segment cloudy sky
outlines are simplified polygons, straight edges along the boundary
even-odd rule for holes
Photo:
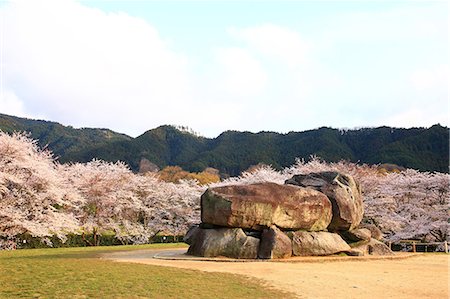
[[[324,126],[347,128],[388,125],[397,127],[428,126],[438,123],[449,126],[448,68],[449,64],[449,9],[447,1],[353,1],[349,2],[327,1],[81,1],[58,0],[54,1],[24,1],[0,2],[0,61],[0,113],[55,121],[76,127],[101,127],[136,136],[149,129],[165,124],[186,125],[208,137],[214,137],[226,130],[269,131],[285,132],[306,130]]]

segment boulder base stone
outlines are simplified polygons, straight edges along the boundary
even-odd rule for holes
[[[370,230],[363,228],[360,228],[349,231],[340,231],[339,234],[347,243],[352,243],[356,242],[365,241],[369,242],[371,238],[371,234]]]
[[[282,229],[289,229],[294,230],[303,229],[311,231],[317,231],[324,230],[330,223],[332,216],[331,203],[325,194],[312,189],[289,185],[280,185],[273,183],[260,183],[248,185],[236,185],[212,188],[208,189],[201,197],[201,218],[202,222],[226,227],[237,227],[256,230],[262,230],[267,227],[274,225]]]
[[[327,195],[331,202],[333,207],[333,215],[332,220],[328,228],[329,231],[336,231],[351,230],[357,227],[360,223],[363,217],[363,205],[361,191],[360,187],[351,176],[336,172],[322,172],[318,173],[313,173],[305,175],[295,175],[284,183],[305,187],[310,187],[322,192]]]
[[[193,225],[195,226],[191,226],[183,238],[183,241],[188,244],[191,245],[195,242],[195,239],[200,230],[200,229],[199,225]]]
[[[371,255],[378,255],[382,256],[387,255],[392,255],[394,254],[389,247],[385,244],[375,239],[372,239],[368,245],[368,253]]]
[[[353,250],[357,250],[361,251],[365,254],[381,256],[392,255],[394,254],[388,246],[381,242],[377,240],[372,238],[368,243],[357,246],[352,248]]]
[[[292,234],[293,239],[292,241],[293,251],[293,255],[298,256],[315,256],[328,255],[335,254],[341,252],[349,251],[352,249],[350,247],[338,234],[326,232],[317,232],[297,231]]]
[[[364,252],[360,250],[356,249],[352,249],[348,251],[343,252],[349,256],[364,256]]]
[[[187,240],[191,242],[187,253],[194,256],[211,257],[223,256],[232,258],[253,259],[257,258],[260,240],[251,236],[247,236],[241,228],[228,228],[208,229],[204,229],[197,227],[192,229],[191,236]]]
[[[360,225],[360,228],[364,228],[369,230],[371,233],[371,237],[377,240],[381,241],[383,238],[383,234],[379,228],[376,225],[372,224],[364,224]]]
[[[265,259],[272,259],[287,258],[292,256],[292,246],[290,238],[275,226],[271,226],[271,227],[263,230],[262,232],[259,250],[258,254],[258,258]]]

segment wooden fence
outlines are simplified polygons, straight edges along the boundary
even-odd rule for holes
[[[417,240],[401,240],[397,242],[388,242],[388,244],[389,248],[393,249],[393,246],[397,244],[404,245],[410,245],[411,247],[412,252],[417,252],[418,247],[423,246],[424,248],[424,252],[428,252],[428,247],[435,246],[443,245],[445,254],[446,253],[450,253],[448,243],[447,241],[441,242],[421,242]]]

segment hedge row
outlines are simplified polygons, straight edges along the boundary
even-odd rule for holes
[[[94,239],[92,234],[84,234],[84,240],[82,235],[74,234],[66,235],[67,239],[64,243],[57,236],[53,236],[48,238],[51,242],[51,245],[47,243],[42,241],[41,238],[34,237],[29,234],[24,234],[16,236],[15,241],[18,249],[47,248],[51,247],[55,248],[68,247],[85,247],[89,246],[94,243],[93,240]],[[99,246],[105,246],[126,245],[131,244],[125,241],[118,239],[115,235],[109,234],[104,234],[99,236]],[[149,243],[171,243],[182,242],[184,236],[171,236],[155,235]]]

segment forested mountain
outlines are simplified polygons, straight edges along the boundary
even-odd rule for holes
[[[33,120],[0,114],[0,130],[10,133],[15,131],[20,132],[24,131],[30,133],[33,139],[37,139],[41,147],[47,147],[52,150],[55,156],[60,158],[61,161],[71,161],[65,158],[76,153],[85,151],[95,146],[101,146],[113,142],[123,140],[131,140],[132,138],[126,135],[117,133],[107,129],[95,129],[89,128],[75,129],[69,126],[64,126],[58,123],[54,122],[39,120]]]
[[[86,162],[96,158],[110,161],[123,160],[134,170],[138,170],[140,159],[145,158],[162,167],[169,165],[178,165],[189,171],[200,171],[207,167],[215,167],[225,174],[236,175],[250,166],[260,163],[272,164],[276,169],[291,165],[296,157],[308,159],[310,155],[316,155],[328,161],[337,161],[342,159],[369,164],[384,163],[391,163],[410,168],[431,171],[448,172],[449,160],[449,129],[436,124],[429,129],[421,128],[402,129],[386,127],[357,129],[358,130],[341,130],[323,127],[318,129],[301,132],[291,132],[284,134],[269,132],[252,133],[248,132],[227,131],[213,139],[201,137],[179,130],[171,126],[162,126],[148,131],[135,139],[106,129],[76,129],[52,122],[32,120],[0,114],[0,129],[6,132],[21,131],[31,132],[31,137],[39,140],[40,145],[50,148],[61,162],[75,161]]]

